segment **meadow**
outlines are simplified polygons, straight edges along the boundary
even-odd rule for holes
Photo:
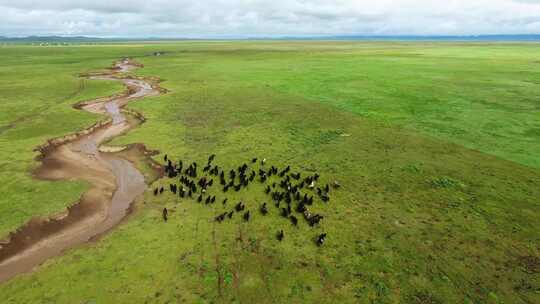
[[[312,209],[326,216],[319,227],[312,228],[302,222],[297,228],[278,216],[261,216],[257,210],[262,201],[270,201],[258,185],[226,195],[214,189],[219,202],[227,196],[231,202],[243,200],[254,215],[248,223],[237,217],[220,224],[212,219],[228,207],[217,204],[206,206],[166,193],[156,197],[148,190],[126,221],[101,239],[46,262],[37,269],[0,285],[0,297],[6,303],[307,303],[538,303],[540,299],[540,98],[540,46],[535,43],[470,43],[388,42],[203,41],[189,42],[44,47],[21,45],[0,45],[0,239],[35,216],[56,214],[75,202],[87,185],[75,181],[49,182],[32,179],[31,170],[37,166],[35,147],[49,139],[86,127],[103,118],[72,109],[73,103],[123,91],[118,83],[80,79],[79,73],[103,70],[121,57],[128,56],[145,65],[135,74],[160,78],[168,93],[128,105],[146,117],[146,123],[110,144],[142,143],[162,153],[154,157],[161,163],[165,154],[174,159],[202,163],[213,153],[219,165],[230,169],[256,157],[283,168],[288,165],[304,174],[318,172],[324,182],[340,181],[341,189],[331,192],[330,203],[317,202]],[[327,232],[327,242],[319,248],[312,242],[315,234]],[[160,214],[164,206],[172,211],[166,224]],[[151,187],[168,186],[170,178],[157,180]],[[284,241],[276,241],[275,232],[284,229]],[[151,56],[156,51],[164,52],[162,56]]]

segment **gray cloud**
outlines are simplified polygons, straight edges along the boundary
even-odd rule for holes
[[[16,36],[27,35],[75,35],[145,37],[184,37],[259,36],[337,34],[387,35],[402,34],[446,34],[450,35],[540,33],[540,0],[456,0],[443,2],[435,0],[380,0],[376,1],[356,0],[204,0],[196,1],[178,0],[174,1],[158,0],[115,0],[101,1],[51,0],[43,1],[21,0],[0,0],[0,35]]]

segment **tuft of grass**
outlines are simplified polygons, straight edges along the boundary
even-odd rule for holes
[[[440,177],[432,180],[431,183],[435,188],[454,188],[458,187],[463,188],[465,185],[461,182],[452,178],[445,176],[444,177]]]

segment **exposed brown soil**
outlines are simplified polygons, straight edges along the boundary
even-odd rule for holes
[[[150,157],[153,152],[147,151],[143,144],[132,145],[119,152],[103,152],[107,148],[100,146],[105,142],[128,131],[144,121],[144,117],[139,113],[120,109],[130,102],[143,97],[158,95],[163,92],[154,81],[123,75],[142,65],[127,59],[115,63],[110,72],[84,76],[90,79],[103,79],[121,81],[127,88],[125,93],[75,105],[75,108],[95,113],[105,114],[109,118],[86,129],[64,137],[52,139],[36,149],[41,152],[39,159],[42,165],[33,172],[36,178],[50,180],[81,180],[89,183],[89,190],[83,193],[79,201],[62,213],[50,218],[35,218],[16,231],[10,234],[7,240],[0,242],[0,283],[21,273],[30,271],[48,259],[58,255],[71,248],[81,245],[102,235],[118,224],[129,214],[132,204],[147,189],[147,182],[152,181],[160,175],[159,165],[151,161]],[[155,172],[145,176],[140,170],[141,166]],[[128,120],[124,114],[132,115]]]

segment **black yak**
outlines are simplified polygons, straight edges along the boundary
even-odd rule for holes
[[[235,206],[235,210],[238,212],[244,210],[245,206],[242,202],[240,202]]]
[[[277,234],[277,238],[279,241],[283,241],[281,240],[285,237],[284,236],[283,230],[280,230]]]
[[[222,222],[224,220],[226,215],[227,215],[226,211],[225,213],[221,214],[214,219],[218,222]]]
[[[266,203],[263,203],[263,204],[260,209],[261,213],[264,215],[266,215],[268,212],[266,205]]]
[[[168,218],[168,212],[167,208],[164,208],[162,212],[162,216],[164,221],[167,222]]]
[[[323,233],[321,234],[317,237],[316,242],[317,246],[320,246],[324,244],[325,240],[325,239],[327,235],[326,233]]]
[[[291,221],[294,226],[297,226],[298,222],[298,219],[294,216],[292,215],[289,217]]]

